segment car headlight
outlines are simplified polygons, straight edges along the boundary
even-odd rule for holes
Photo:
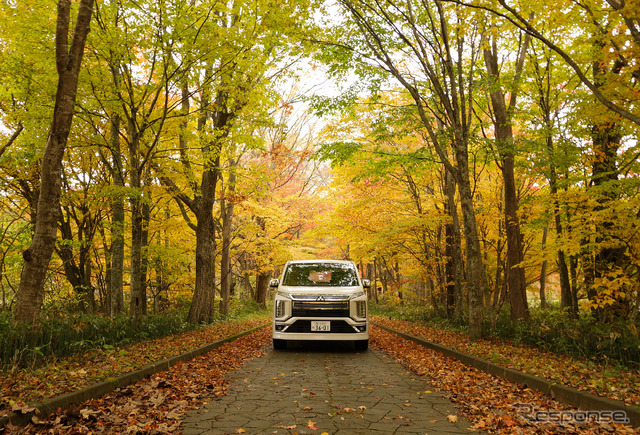
[[[278,318],[284,317],[286,314],[286,307],[287,301],[283,300],[276,300],[275,303],[275,317]]]
[[[356,301],[356,316],[362,318],[366,317],[366,301]]]
[[[357,291],[351,295],[351,299],[355,299],[361,297],[365,295],[364,291]]]

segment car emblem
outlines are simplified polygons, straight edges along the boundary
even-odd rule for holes
[[[326,299],[322,296],[320,296],[315,300],[319,302],[324,302],[325,300]]]

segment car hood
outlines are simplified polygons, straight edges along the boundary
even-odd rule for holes
[[[285,292],[295,297],[299,297],[303,300],[305,296],[350,296],[354,293],[363,291],[362,286],[350,286],[346,287],[332,286],[320,286],[316,287],[308,286],[280,286],[279,291]]]

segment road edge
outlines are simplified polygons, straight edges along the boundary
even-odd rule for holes
[[[543,393],[557,400],[584,410],[591,410],[624,411],[629,419],[629,424],[635,427],[640,427],[640,407],[629,405],[621,401],[598,396],[575,388],[555,383],[543,378],[513,369],[504,367],[486,360],[472,356],[451,348],[408,334],[401,332],[374,322],[370,322],[375,326],[421,345],[439,352],[446,356],[453,357],[466,364],[486,373],[501,377],[515,383],[522,384],[529,388]]]
[[[257,331],[271,324],[270,322],[239,333],[170,358],[150,364],[138,370],[126,373],[115,378],[111,378],[105,381],[97,383],[77,391],[63,394],[42,402],[30,404],[33,411],[25,413],[12,411],[9,415],[0,417],[0,433],[8,423],[20,426],[28,425],[34,416],[44,418],[58,409],[65,409],[74,404],[79,404],[89,400],[98,398],[108,393],[136,382],[156,373],[167,370],[177,364],[207,353],[227,343]]]

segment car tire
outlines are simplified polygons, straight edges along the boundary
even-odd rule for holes
[[[286,341],[281,339],[273,339],[273,348],[276,350],[282,350],[286,349]]]
[[[354,342],[354,346],[356,351],[366,351],[368,348],[368,340],[358,340]]]

